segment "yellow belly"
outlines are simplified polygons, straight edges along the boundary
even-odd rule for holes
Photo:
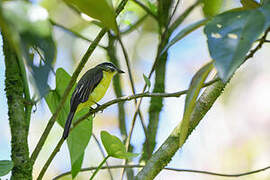
[[[92,93],[91,92],[88,99],[85,103],[81,103],[78,107],[76,111],[77,112],[78,112],[83,109],[83,108],[88,107],[88,108],[95,104],[95,102],[97,102],[102,99],[106,92],[115,73],[111,73],[109,72],[103,71],[103,77],[99,84],[97,86]]]

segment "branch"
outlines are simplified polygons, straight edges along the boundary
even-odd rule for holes
[[[139,26],[148,16],[148,14],[146,14],[143,16],[132,25],[130,26],[119,34],[123,35],[127,34],[131,32]]]
[[[102,38],[105,34],[107,30],[106,29],[102,29],[93,42],[89,47],[83,57],[78,66],[73,74],[69,83],[57,108],[55,113],[53,114],[48,123],[38,143],[31,156],[31,160],[34,165],[34,163],[45,142],[48,136],[50,131],[54,124],[67,99],[68,95],[70,92],[73,86],[74,85],[79,74],[88,60],[89,58],[92,54],[98,43]]]
[[[46,60],[45,59],[37,47],[33,46],[32,48],[36,51],[39,56],[41,61],[43,61],[43,63],[46,63]],[[56,73],[52,67],[51,65],[50,68],[54,75],[56,75]]]
[[[191,12],[193,10],[201,3],[201,0],[197,0],[197,1],[182,13],[171,25],[168,30],[168,34],[171,35],[174,30],[178,27],[179,27],[179,26]]]
[[[178,149],[182,148],[182,144],[179,144],[180,135],[179,130],[180,130],[181,122],[180,122],[170,135],[157,151],[153,155],[144,168],[137,174],[136,179],[154,179],[159,172],[168,164]],[[190,120],[190,126],[187,138],[197,126],[202,119],[208,111],[212,106],[216,100],[221,94],[227,83],[225,84],[220,80],[208,87],[206,89],[199,98],[193,111]],[[262,39],[256,47],[246,56],[246,60],[252,57],[262,46],[267,35],[270,30],[270,28],[265,31]]]
[[[51,24],[64,30],[71,33],[73,35],[90,43],[94,42],[92,41],[94,40],[91,40],[83,36],[79,33],[62,25],[56,22],[51,19],[50,20]],[[97,46],[101,48],[105,49],[108,47],[103,46],[98,44]]]
[[[124,54],[126,65],[128,69],[129,79],[131,84],[132,90],[133,95],[137,94],[136,93],[135,87],[132,75],[131,66],[130,68],[129,58],[127,52],[121,39],[121,37],[119,34],[119,42],[122,48]],[[144,122],[144,119],[141,112],[139,108],[138,107],[138,112],[140,117],[141,123],[147,140],[147,133],[146,126]],[[126,147],[127,151],[128,151],[130,143],[131,135],[135,124],[135,120],[133,124],[132,122],[132,125],[130,133],[128,135],[126,143]],[[134,98],[135,106],[136,108],[137,104],[137,100],[138,99]]]
[[[12,168],[11,179],[32,179],[32,169],[31,162],[29,156],[28,138],[29,130],[29,124],[31,112],[31,103],[27,104],[25,99],[30,97],[29,95],[28,86],[26,79],[25,80],[26,76],[24,66],[20,58],[16,53],[16,51],[8,39],[8,34],[2,32],[3,42],[3,51],[5,58],[4,60],[5,64],[5,89],[8,107],[8,120],[10,125],[11,139],[11,157],[14,167]]]
[[[102,155],[105,160],[106,157],[105,152],[103,150],[101,143],[100,143],[95,135],[95,134],[92,133],[92,135],[94,139],[95,140],[97,145],[98,145],[98,149],[99,148]],[[108,172],[110,176],[111,180],[113,180],[113,176],[108,162],[107,160],[106,163],[105,161],[107,168],[108,166],[107,170],[108,168]]]
[[[115,99],[101,105],[94,109],[92,109],[87,113],[80,118],[75,122],[74,123],[73,127],[70,128],[70,132],[84,120],[88,118],[89,116],[94,114],[100,111],[102,111],[107,107],[120,102],[129,101],[137,98],[148,97],[179,97],[184,94],[186,94],[188,90],[183,90],[185,91],[180,91],[173,93],[144,93],[128,96],[123,97]],[[51,155],[49,157],[42,169],[39,175],[38,180],[40,179],[41,180],[50,164],[53,159],[58,152],[59,152],[64,140],[62,137],[57,144]],[[218,81],[218,78],[204,84],[204,87],[208,86]]]
[[[252,171],[236,174],[229,174],[217,173],[209,171],[196,170],[188,169],[181,169],[165,167],[164,169],[167,170],[181,172],[187,172],[204,174],[209,175],[225,177],[240,177],[249,175],[254,174],[270,169],[270,166],[267,166],[267,167]],[[104,169],[111,168],[109,169],[126,168],[141,168],[145,166],[143,165],[116,165],[108,167],[104,166],[99,169]],[[55,180],[56,180],[67,175],[71,174],[71,171],[68,171],[59,175],[52,179]],[[97,167],[90,167],[88,168],[83,168],[82,167],[81,172],[90,171],[97,169]]]
[[[144,4],[137,0],[132,0],[132,1],[142,8],[145,12],[151,16],[156,20],[158,21],[158,19],[157,15],[152,12],[149,8],[144,5]]]
[[[184,90],[176,92],[172,93],[148,93],[150,92],[143,93],[117,98],[113,100],[107,102],[101,105],[94,109],[92,109],[87,113],[76,121],[70,131],[73,129],[80,123],[91,115],[96,113],[102,111],[108,107],[114,104],[127,101],[131,101],[131,100],[140,98],[149,97],[165,97],[163,98],[172,97],[179,97],[187,93],[189,91],[187,90]],[[206,83],[205,83],[203,87],[206,87],[211,85],[220,80],[217,78],[215,79],[210,81]]]

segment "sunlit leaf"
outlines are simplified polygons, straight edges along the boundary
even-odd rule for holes
[[[103,145],[104,146],[106,151],[109,156],[121,159],[127,159],[132,158],[138,156],[138,154],[127,152],[126,153],[126,149],[124,145],[120,140],[120,139],[115,136],[111,135],[107,132],[106,131],[102,131],[101,134],[101,138]]]
[[[110,29],[114,30],[114,32],[118,32],[117,29],[116,19],[116,15],[114,10],[112,6],[111,0],[69,0],[65,0],[65,2],[73,6],[81,12],[95,19],[97,19],[101,21],[104,25],[106,27]]]
[[[223,3],[223,0],[203,0],[203,11],[205,16],[208,17],[214,16],[219,13]]]
[[[6,175],[7,174],[12,170],[13,166],[13,162],[8,160],[1,160],[0,163],[0,177]]]
[[[38,5],[34,5],[30,3],[23,1],[5,1],[2,5],[3,16],[6,24],[13,35],[16,39],[14,42],[18,43],[19,48],[16,48],[19,54],[23,55],[26,58],[28,66],[30,69],[29,71],[31,72],[34,79],[40,95],[42,98],[48,91],[48,87],[47,83],[50,70],[55,57],[56,52],[56,48],[52,36],[52,28],[50,23],[48,19],[48,14],[46,10]],[[44,57],[45,61],[35,64],[29,55],[29,51],[31,47],[35,47],[40,50]]]
[[[202,87],[203,87],[204,82],[208,75],[211,71],[213,68],[213,63],[211,62],[202,67],[193,77],[188,90],[185,101],[185,105],[183,119],[181,123],[180,132],[180,145],[181,145],[185,142],[188,132],[190,121],[190,117],[196,104],[196,100]]]
[[[78,124],[70,133],[68,137],[67,142],[70,154],[71,164],[71,169],[73,177],[77,175],[81,167],[84,155],[84,151],[90,140],[92,133],[92,122],[93,118],[89,116],[88,120],[85,120]],[[54,113],[58,105],[71,78],[71,77],[64,69],[60,68],[56,71],[56,90],[51,90],[49,94],[45,98],[51,112]],[[59,116],[57,120],[61,127],[64,127],[70,108],[69,101],[66,101],[63,108],[60,112]],[[88,109],[84,109],[76,113],[73,119],[73,123],[83,115],[88,112]],[[69,100],[71,96],[71,92],[68,98]],[[75,85],[73,88],[74,89]]]

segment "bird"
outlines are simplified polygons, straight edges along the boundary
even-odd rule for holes
[[[65,124],[63,135],[62,137],[65,139],[68,137],[69,131],[72,121],[73,118],[76,112],[78,112],[84,108],[87,107],[91,108],[91,106],[95,104],[99,107],[98,101],[102,99],[106,92],[114,75],[118,73],[123,73],[125,72],[121,70],[112,63],[108,62],[104,62],[87,71],[81,78],[78,82],[76,87],[73,92],[70,101],[70,110],[66,121]]]

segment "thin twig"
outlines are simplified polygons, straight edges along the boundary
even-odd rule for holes
[[[181,0],[177,0],[176,4],[172,13],[169,19],[169,21],[170,23],[172,19],[176,12],[178,6]]]
[[[270,26],[265,32],[264,34],[260,39],[259,43],[255,48],[251,50],[247,56],[245,57],[245,61],[243,63],[248,59],[253,57],[256,52],[257,51],[262,47],[263,43],[267,41],[266,39],[267,35],[270,31]]]
[[[132,1],[142,8],[145,12],[151,16],[156,20],[158,21],[158,19],[157,15],[152,12],[149,8],[144,5],[144,4],[137,0],[132,0]]]
[[[40,138],[38,143],[35,148],[31,156],[31,160],[33,164],[36,160],[36,159],[40,152],[53,126],[59,115],[62,108],[63,108],[69,94],[72,88],[75,83],[78,76],[86,63],[96,47],[99,41],[100,41],[107,31],[107,29],[102,29],[99,33],[96,38],[93,42],[89,47],[72,76],[70,81],[64,93],[58,106],[57,107],[56,111],[52,116],[49,121],[43,133]]]
[[[50,20],[51,24],[64,30],[71,33],[73,35],[90,43],[94,42],[92,41],[94,40],[91,40],[85,37],[79,33],[62,25],[56,22],[51,19]],[[98,44],[97,46],[101,48],[105,49],[108,47],[103,46]]]
[[[236,174],[229,174],[219,173],[208,171],[197,170],[187,169],[181,169],[165,167],[164,169],[167,170],[181,172],[187,172],[204,174],[209,175],[225,177],[240,177],[249,175],[254,174],[270,169],[270,166],[268,166],[266,167],[252,171]],[[122,168],[141,168],[145,166],[143,165],[117,165],[113,166],[107,167],[106,166],[99,168],[101,169],[105,169],[109,168],[113,169]],[[71,171],[70,171],[63,173],[59,175],[52,179],[55,180],[56,180],[67,175],[71,174]],[[90,167],[88,168],[83,168],[82,167],[81,172],[90,171],[97,169],[97,167]]]
[[[106,156],[95,170],[93,174],[91,175],[90,180],[94,180],[93,179],[98,172],[102,167],[103,165],[107,160],[110,156],[108,156],[110,155]]]
[[[84,120],[88,118],[91,115],[103,110],[107,107],[120,102],[129,101],[137,98],[150,97],[179,97],[182,95],[186,94],[188,90],[182,90],[184,91],[180,91],[173,93],[148,93],[150,92],[133,95],[117,98],[101,105],[94,109],[90,110],[91,111],[87,113],[81,117],[75,122],[74,123],[73,127],[71,127],[70,132]],[[48,159],[42,169],[40,173],[39,177],[41,180],[43,176],[50,164],[53,159],[57,153],[60,149],[64,141],[64,140],[62,137],[57,144],[57,145]],[[218,81],[219,79],[220,78],[215,78],[217,79],[212,80],[207,83],[205,83],[203,87],[206,87]]]
[[[53,151],[49,157],[45,164],[40,172],[38,177],[37,180],[42,180],[43,177],[45,173],[51,162],[55,156],[60,150],[61,147],[65,140],[66,139],[61,138]]]
[[[103,110],[109,106],[110,106],[117,103],[128,101],[130,101],[134,99],[148,97],[169,97],[177,97],[177,98],[187,93],[189,91],[187,90],[183,90],[181,91],[180,91],[172,93],[148,93],[150,92],[143,93],[117,98],[113,100],[107,102],[101,105],[94,109],[90,110],[91,111],[87,113],[81,117],[75,122],[73,127],[70,131],[73,129],[80,123],[91,115]],[[219,80],[219,78],[217,78],[205,83],[203,87],[206,87],[211,85]]]
[[[121,37],[119,34],[118,39],[123,51],[126,63],[128,70],[129,77],[132,89],[133,96],[134,95],[136,94],[135,87],[133,80],[132,74],[129,62],[130,62],[129,59],[127,52],[123,43],[121,39]],[[145,137],[147,144],[147,149],[149,149],[148,142],[147,133],[147,129],[145,124],[144,119],[141,112],[139,108],[137,110],[139,115],[141,124],[142,125],[145,136]],[[134,128],[135,124],[135,120],[133,120],[132,123],[131,131],[129,132],[125,145],[126,145],[126,149],[128,152],[130,144],[130,143],[132,132]],[[137,99],[134,99],[136,110],[138,106]],[[124,176],[124,169],[123,169],[121,177],[122,180]],[[126,160],[125,159],[124,164],[127,164],[128,160]]]
[[[124,54],[126,65],[128,69],[129,79],[131,84],[132,90],[133,95],[137,94],[136,93],[134,82],[131,69],[130,64],[129,58],[127,52],[123,43],[120,36],[119,37],[118,39]],[[144,120],[144,119],[140,110],[139,108],[138,111],[140,117],[141,123],[147,140],[147,133],[146,126]],[[130,138],[128,138],[126,142],[126,144],[130,145],[129,144],[130,142]],[[135,99],[134,98],[135,106],[137,106],[137,100]],[[127,148],[128,151],[128,146]]]
[[[106,156],[101,144],[94,133],[92,133],[92,135],[96,143],[97,144],[100,151],[104,159],[106,158]],[[108,173],[109,173],[111,180],[113,180],[113,176],[110,168],[109,167],[110,167],[108,162],[107,161],[105,162],[107,167],[108,167]]]
[[[128,27],[128,28],[121,32],[121,35],[123,35],[127,34],[131,32],[139,26],[148,16],[148,14],[146,14],[143,16],[132,25]]]
[[[168,34],[171,35],[174,30],[178,27],[191,12],[193,10],[201,3],[201,0],[197,0],[196,2],[187,9],[177,18],[176,19],[171,25],[168,30]]]
[[[39,56],[41,61],[44,61],[42,62],[46,63],[46,60],[45,59],[37,47],[33,46],[32,46],[34,50],[38,53]],[[54,69],[50,66],[50,68],[54,75],[56,75],[56,73]]]

